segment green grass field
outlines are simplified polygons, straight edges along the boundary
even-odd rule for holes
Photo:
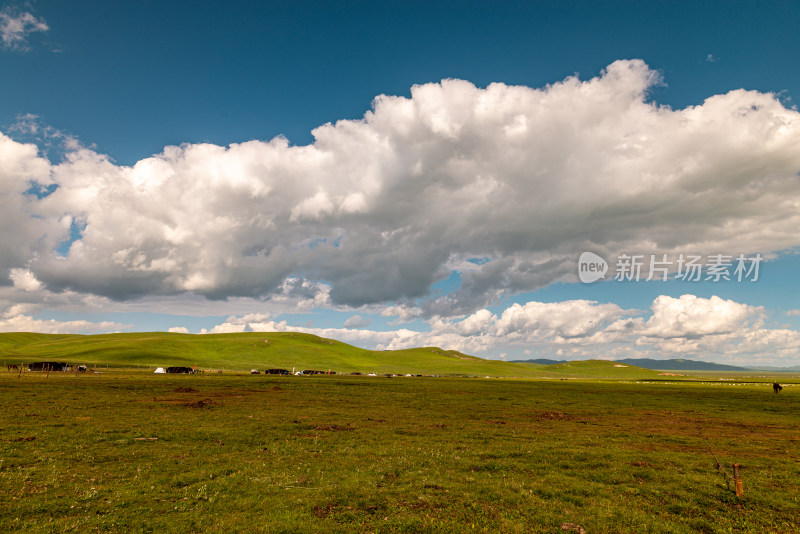
[[[274,368],[331,370],[342,373],[397,373],[507,377],[579,377],[654,378],[659,376],[658,372],[630,366],[618,367],[612,362],[599,360],[579,365],[565,364],[546,366],[489,360],[432,347],[390,351],[372,351],[359,348],[337,341],[299,333],[251,333],[202,335],[158,333],[112,334],[90,336],[14,333],[0,335],[0,360],[9,363],[26,363],[45,360],[101,367],[149,368],[173,366],[195,366],[199,369],[240,370]]]
[[[273,377],[225,374],[182,376],[116,371],[97,374],[0,373],[0,532],[560,532],[565,522],[582,526],[588,532],[796,532],[800,523],[799,386],[789,383],[779,396],[766,384],[709,381],[704,383],[622,380],[528,380],[466,378]],[[733,462],[741,464],[745,495],[738,499],[717,470],[709,445],[730,472]]]

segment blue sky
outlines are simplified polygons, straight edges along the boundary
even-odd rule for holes
[[[368,347],[387,348],[434,344],[492,358],[687,357],[735,363],[800,364],[796,224],[800,168],[796,23],[800,10],[794,2],[405,2],[240,2],[230,6],[199,2],[65,2],[0,3],[0,133],[0,180],[8,212],[0,220],[4,241],[0,266],[0,329],[83,332],[168,330],[202,332],[298,328]],[[577,282],[577,258],[584,250],[601,254],[614,270],[618,254],[763,255],[758,282]]]
[[[577,73],[587,79],[617,59],[641,58],[663,74],[666,85],[654,88],[653,99],[677,107],[699,104],[708,96],[742,88],[795,95],[799,76],[788,61],[797,48],[796,25],[798,9],[794,2],[741,3],[719,2],[457,2],[241,2],[222,8],[215,2],[140,2],[130,4],[35,2],[31,11],[48,22],[49,31],[30,34],[27,53],[3,53],[0,66],[6,72],[0,123],[13,124],[19,114],[35,113],[52,126],[75,136],[125,165],[160,152],[166,145],[205,141],[221,144],[285,135],[296,145],[311,142],[310,130],[329,121],[360,118],[377,94],[408,95],[411,86],[450,77],[466,79],[481,87],[495,81],[539,87]]]

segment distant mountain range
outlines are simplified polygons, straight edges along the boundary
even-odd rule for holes
[[[783,368],[770,366],[750,367],[735,366],[695,360],[683,359],[676,359],[658,360],[647,358],[629,358],[627,359],[615,360],[619,363],[636,366],[652,370],[719,371],[740,371],[742,372],[753,371],[786,372],[800,372],[800,367]],[[530,359],[526,360],[512,360],[513,363],[529,363],[547,365],[566,363],[566,360],[538,359]]]

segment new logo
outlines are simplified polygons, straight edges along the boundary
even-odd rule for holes
[[[591,283],[603,278],[608,270],[608,264],[603,258],[591,252],[583,252],[580,257],[578,263],[578,275],[581,282],[586,283]]]

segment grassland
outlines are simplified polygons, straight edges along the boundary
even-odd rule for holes
[[[119,371],[93,375],[0,373],[0,532],[562,532],[560,525],[573,522],[590,532],[796,532],[800,523],[800,433],[797,428],[800,387],[789,384],[779,396],[766,384],[610,381],[435,378],[290,377],[218,375],[171,376]],[[741,464],[746,496],[737,499],[715,467],[709,444],[724,465]]]
[[[580,377],[653,378],[659,376],[658,372],[630,366],[623,368],[607,361],[596,361],[578,366],[567,364],[548,366],[488,360],[434,347],[389,351],[374,351],[358,348],[338,341],[300,333],[254,333],[195,335],[157,332],[153,333],[111,334],[90,336],[33,334],[23,333],[0,334],[0,362],[23,363],[45,360],[87,365],[94,367],[154,368],[160,366],[195,366],[199,369],[216,369],[239,370],[274,368],[331,370],[344,373],[399,373],[504,377]]]

